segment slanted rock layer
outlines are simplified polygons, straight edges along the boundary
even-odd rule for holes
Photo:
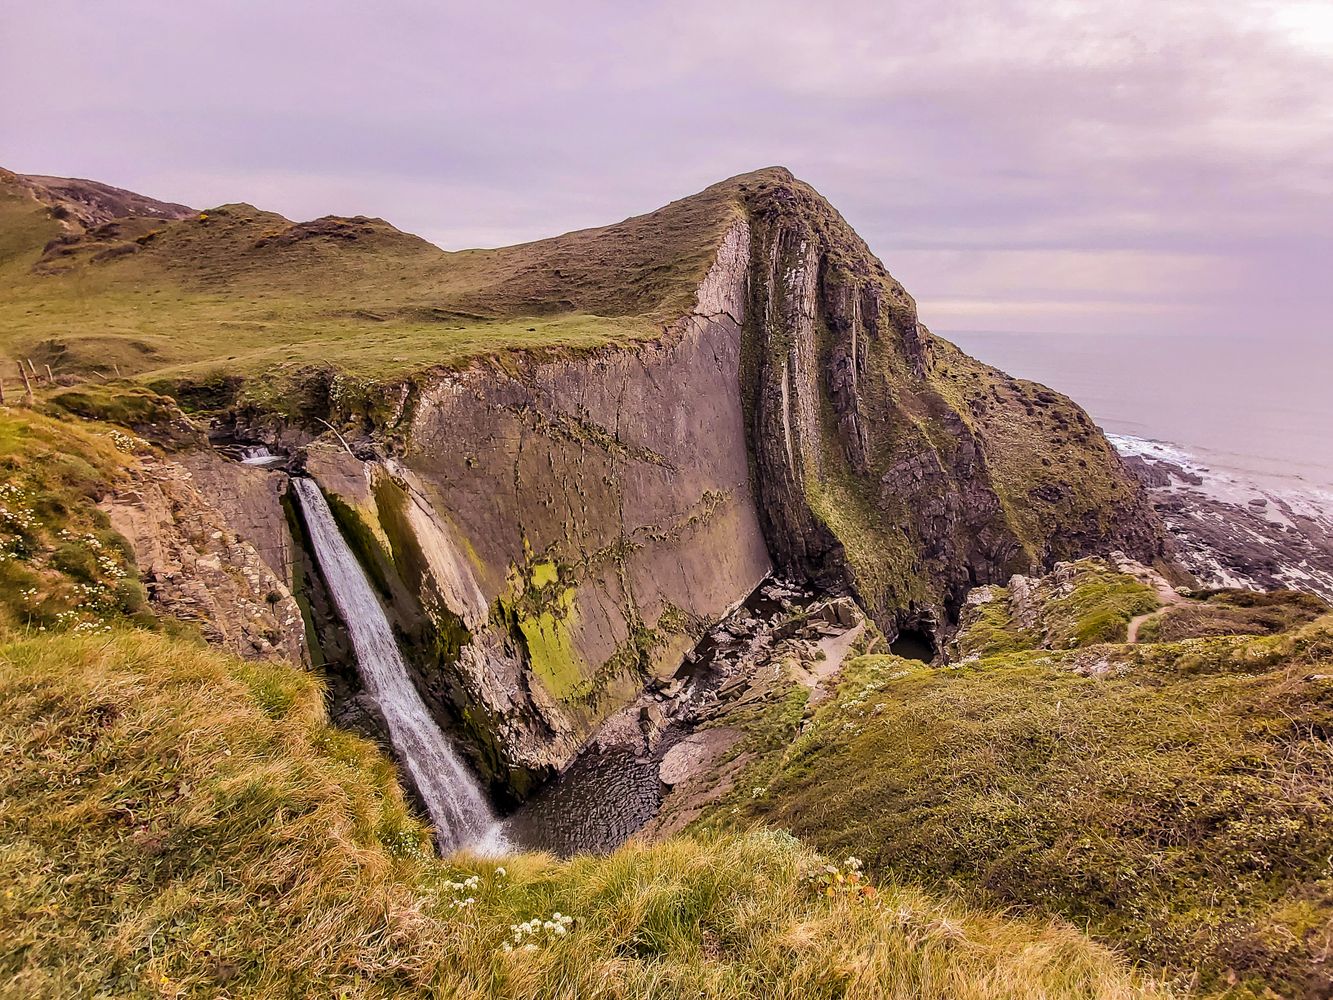
[[[73,183],[5,177],[8,212],[40,237],[56,218],[89,216],[51,244],[11,248],[5,275],[22,294],[108,287],[129,300],[162,282],[181,319],[147,310],[154,337],[128,344],[85,329],[29,345],[70,372],[186,361],[196,374],[155,379],[154,386],[211,415],[235,439],[281,444],[329,496],[331,508],[380,589],[428,699],[466,733],[497,785],[523,791],[535,775],[565,767],[600,724],[655,679],[668,682],[699,638],[773,571],[856,599],[891,640],[903,628],[942,641],[957,622],[967,590],[1092,552],[1120,550],[1148,564],[1169,557],[1156,517],[1088,415],[1063,397],[975,362],[921,326],[913,300],[823,197],[779,168],[736,177],[642,217],[517,248],[447,254],[378,220],[328,218],[300,225],[240,204],[201,213]],[[275,574],[308,589],[317,629],[321,603],[311,561],[288,549],[288,522],[272,484],[222,475],[197,467]],[[236,341],[270,329],[271,308],[308,329],[291,333],[292,365],[263,362],[268,345]],[[104,220],[120,204],[135,218]]]
[[[692,310],[655,341],[556,359],[489,362],[416,380],[399,394],[394,419],[371,432],[365,447],[382,458],[359,470],[347,451],[312,450],[306,468],[359,513],[425,611],[448,633],[466,632],[454,660],[425,666],[423,682],[456,703],[499,773],[563,768],[600,723],[654,677],[670,677],[704,629],[747,595],[774,566],[828,591],[855,595],[890,637],[905,627],[933,634],[951,629],[968,589],[1088,552],[1121,549],[1148,563],[1168,553],[1140,490],[1084,413],[1066,399],[973,362],[920,326],[913,301],[826,201],[781,170],[731,181],[743,214],[725,233]],[[429,679],[436,669],[450,675],[447,685]]]

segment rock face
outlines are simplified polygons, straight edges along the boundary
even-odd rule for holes
[[[164,202],[96,181],[37,175],[16,175],[3,171],[8,177],[26,186],[43,202],[49,205],[58,219],[68,228],[87,229],[121,218],[136,217],[166,220],[182,219],[194,214],[195,210],[180,204]]]
[[[1141,491],[1084,412],[1062,396],[981,365],[927,332],[918,320],[914,302],[839,215],[818,194],[783,171],[768,171],[739,180],[752,228],[752,281],[743,384],[753,454],[758,509],[776,564],[787,572],[857,596],[891,637],[902,627],[933,629],[955,620],[967,589],[1081,553],[1120,547],[1150,562],[1168,555],[1159,526]]]
[[[452,668],[475,739],[498,746],[492,767],[544,771],[566,765],[599,721],[635,697],[647,679],[672,675],[704,630],[758,586],[772,568],[751,491],[745,422],[738,386],[748,264],[748,227],[740,223],[727,232],[712,270],[699,289],[697,308],[655,342],[574,359],[512,366],[483,365],[436,379],[419,389],[404,436],[408,444],[389,460],[360,465],[344,452],[311,450],[305,465],[323,487],[362,517],[398,574],[443,631],[466,634]]]
[[[196,625],[207,640],[247,659],[283,659],[299,665],[306,661],[304,629],[300,610],[283,580],[275,574],[256,549],[201,492],[187,468],[175,462],[143,457],[128,469],[133,487],[121,490],[102,505],[113,527],[130,541],[151,602],[158,611]]]
[[[387,389],[392,416],[368,432],[360,416],[329,411],[355,447],[312,446],[305,462],[386,576],[386,592],[407,593],[434,630],[415,659],[423,687],[458,716],[500,782],[565,767],[601,720],[631,701],[648,680],[670,677],[705,629],[743,599],[773,568],[858,599],[890,637],[906,627],[934,632],[955,623],[967,590],[1091,551],[1120,549],[1148,563],[1168,555],[1156,518],[1110,446],[1078,407],[1042,387],[1013,380],[968,358],[920,326],[913,301],[826,201],[782,170],[727,181],[738,209],[690,311],[656,339],[574,356],[493,360]]]
[[[178,460],[190,473],[194,486],[225,518],[229,528],[252,545],[269,570],[288,587],[292,586],[295,555],[291,534],[281,501],[287,487],[287,476],[281,472],[221,459],[212,450],[197,450],[179,455]]]

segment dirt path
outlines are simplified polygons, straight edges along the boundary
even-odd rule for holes
[[[1166,613],[1173,607],[1183,604],[1189,603],[1189,600],[1178,593],[1164,579],[1154,584],[1158,597],[1162,602],[1162,606],[1154,611],[1137,616],[1131,619],[1128,625],[1126,642],[1130,644],[1137,644],[1141,626],[1148,621]]]

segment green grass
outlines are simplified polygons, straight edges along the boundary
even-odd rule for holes
[[[95,505],[122,477],[131,453],[148,445],[115,428],[71,419],[57,420],[26,408],[0,408],[0,639],[11,633],[105,629],[114,621],[133,620],[145,625],[152,621],[127,542],[110,528],[108,519]]]
[[[316,680],[282,665],[247,663],[142,631],[39,639],[0,646],[0,750],[8,763],[0,777],[0,967],[7,996],[284,996],[504,998],[804,998],[1127,998],[1165,995],[1069,926],[993,915],[902,887],[871,894],[788,837],[763,833],[627,846],[610,857],[433,858],[424,831],[406,811],[390,765],[367,743],[327,725]],[[553,930],[555,912],[570,916],[564,935]]]
[[[1152,587],[1113,569],[1101,559],[1085,559],[1069,565],[1063,572],[1035,579],[1032,591],[1033,624],[1027,629],[1014,617],[1009,587],[991,587],[992,601],[966,607],[951,649],[956,657],[989,656],[1035,648],[1065,649],[1126,640],[1128,624],[1136,616],[1156,610],[1161,602]]]
[[[713,828],[759,824],[788,830],[829,853],[858,855],[878,876],[925,883],[993,904],[1064,917],[1189,983],[1197,976],[1206,995],[1321,997],[1331,983],[1320,958],[1333,943],[1333,753],[1333,615],[1294,634],[998,655],[959,669],[933,669],[891,656],[864,656],[850,663],[835,700],[823,707],[799,735],[778,740],[737,780],[737,790],[706,823]]]
[[[688,310],[724,229],[739,216],[734,187],[723,185],[623,223],[504,249],[445,252],[376,219],[331,219],[300,225],[246,205],[229,205],[180,221],[136,220],[79,233],[54,256],[42,247],[62,231],[56,220],[11,178],[0,178],[0,357],[28,357],[66,373],[112,372],[196,380],[219,371],[253,377],[279,366],[331,365],[343,373],[387,379],[516,350],[585,350],[611,343],[652,337]]]
[[[1203,591],[1196,595],[1197,601],[1173,607],[1161,615],[1144,623],[1140,631],[1140,641],[1169,641],[1213,635],[1260,635],[1284,632],[1306,624],[1329,611],[1328,603],[1311,594],[1282,590],[1267,592],[1243,590]]]

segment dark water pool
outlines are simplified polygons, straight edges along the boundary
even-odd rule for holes
[[[744,603],[701,639],[657,700],[647,699],[670,717],[651,748],[585,749],[563,774],[535,795],[504,823],[505,836],[518,847],[566,856],[584,852],[608,852],[621,844],[656,816],[666,790],[659,777],[659,767],[666,752],[691,732],[700,713],[716,701],[716,691],[730,676],[774,643],[773,629],[811,603],[815,595],[792,584],[769,580],[756,589]]]

